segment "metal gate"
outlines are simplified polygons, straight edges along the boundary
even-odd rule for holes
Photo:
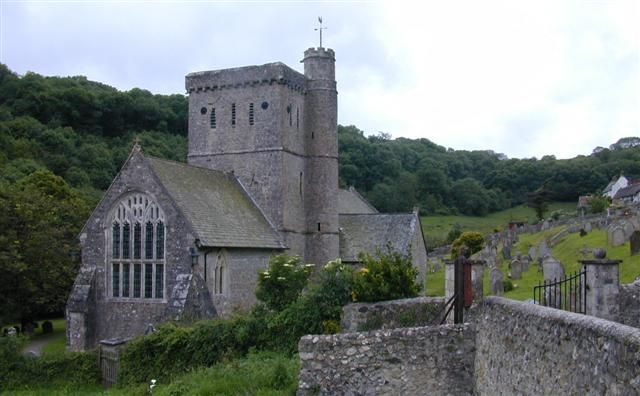
[[[576,272],[559,280],[545,281],[534,287],[534,302],[540,305],[582,314],[586,314],[586,266],[582,271]]]

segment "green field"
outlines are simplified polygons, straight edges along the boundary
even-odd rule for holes
[[[432,248],[441,245],[446,239],[448,233],[456,224],[460,226],[463,231],[476,231],[485,234],[493,233],[495,229],[502,230],[507,226],[510,221],[526,221],[531,224],[535,223],[535,212],[530,208],[522,205],[513,208],[498,212],[492,213],[484,217],[470,216],[426,216],[421,218],[421,222],[425,238],[428,248]],[[566,213],[572,215],[576,213],[576,202],[556,202],[550,204],[548,214],[557,210],[561,210]]]

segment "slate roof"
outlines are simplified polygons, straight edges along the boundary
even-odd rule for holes
[[[376,214],[339,214],[340,238],[340,256],[344,262],[358,262],[357,256],[361,252],[374,253],[377,248],[383,248],[390,242],[395,251],[405,254],[410,253],[410,244],[419,224],[419,219],[416,213],[401,214],[374,213]]]
[[[203,246],[258,248],[270,248],[281,249],[285,247],[278,233],[269,223],[264,215],[251,199],[237,179],[231,175],[208,169],[146,156],[149,164],[169,194],[194,228],[195,235]]]
[[[614,197],[614,199],[621,199],[627,197],[633,196],[640,192],[640,184],[634,184],[623,188],[619,189]]]
[[[354,187],[350,187],[347,189],[339,189],[338,200],[338,209],[340,214],[353,214],[376,213],[378,212],[376,208],[372,206],[369,202],[356,191]]]

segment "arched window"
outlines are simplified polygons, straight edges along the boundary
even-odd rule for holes
[[[107,250],[110,254],[108,267],[111,298],[144,299],[164,299],[165,293],[165,254],[166,224],[163,212],[153,200],[145,194],[135,193],[127,196],[117,203],[111,213],[111,232],[107,242],[108,246]]]
[[[214,275],[212,280],[213,284],[213,294],[219,295],[222,294],[226,294],[227,286],[227,273],[226,256],[226,252],[224,249],[219,252],[214,268]]]

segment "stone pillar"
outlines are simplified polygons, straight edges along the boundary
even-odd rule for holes
[[[454,283],[455,275],[455,264],[454,260],[445,260],[445,303],[454,295],[455,287],[455,281]]]
[[[617,320],[619,309],[617,301],[620,287],[619,278],[619,265],[623,260],[612,260],[604,258],[589,260],[580,260],[579,262],[586,267],[586,283],[587,287],[586,296],[586,313],[589,315],[613,321]]]
[[[471,261],[471,268],[473,295],[473,299],[474,303],[480,302],[483,298],[483,276],[484,272],[485,262],[481,260]]]

